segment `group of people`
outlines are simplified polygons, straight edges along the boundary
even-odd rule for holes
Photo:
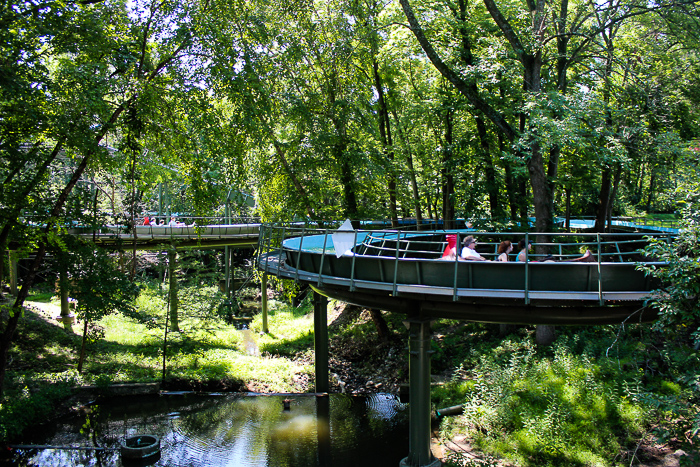
[[[143,224],[145,226],[166,226],[164,219],[161,219],[160,224],[156,218],[149,218],[149,216],[145,216]],[[172,216],[170,220],[167,225],[167,226],[171,227],[185,227],[189,226],[186,223],[178,221],[177,217]],[[194,226],[194,223],[191,225]]]
[[[165,224],[164,220],[161,219],[160,224],[156,218],[148,218],[150,217],[145,215],[144,220],[142,225],[147,226],[164,226]]]
[[[469,235],[463,241],[463,247],[458,258],[463,260],[484,261],[489,261],[476,251],[477,241],[473,236]],[[512,242],[506,239],[499,244],[495,261],[504,262],[509,262],[509,255],[514,249]],[[522,238],[518,243],[517,248],[519,252],[516,257],[515,262],[526,262],[528,259],[528,252],[532,247],[532,242]],[[455,260],[457,252],[456,239],[457,235],[447,235],[448,244],[443,254],[442,259],[451,260]],[[573,259],[567,259],[563,261],[581,262],[596,261],[591,253],[588,249],[583,256]],[[547,257],[542,261],[556,261],[551,257]]]

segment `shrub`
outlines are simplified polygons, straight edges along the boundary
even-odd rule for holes
[[[71,394],[72,388],[75,382],[72,375],[57,379],[50,384],[41,386],[33,392],[26,386],[20,390],[14,391],[5,395],[0,406],[0,440],[7,442],[16,439],[29,427],[46,421],[46,414],[52,413],[59,402]]]
[[[606,459],[611,459],[631,440],[629,430],[641,429],[645,412],[626,396],[621,380],[608,379],[609,374],[604,368],[606,361],[593,361],[586,355],[574,355],[565,343],[558,341],[551,357],[537,353],[534,345],[529,338],[519,340],[507,339],[490,354],[485,354],[472,371],[475,387],[467,394],[464,407],[467,426],[477,444],[488,451],[496,452],[526,465],[551,466],[606,465]],[[642,417],[630,426],[625,424],[630,414]]]

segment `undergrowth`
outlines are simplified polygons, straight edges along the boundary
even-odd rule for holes
[[[483,451],[521,466],[621,466],[637,465],[645,457],[639,441],[670,443],[684,448],[689,455],[683,458],[683,462],[695,462],[697,432],[688,432],[698,414],[697,405],[698,395],[697,386],[677,384],[682,378],[677,364],[663,363],[672,356],[657,354],[655,360],[650,359],[650,351],[645,344],[651,336],[641,336],[633,329],[624,339],[614,333],[614,327],[562,330],[558,339],[550,348],[538,349],[534,344],[532,332],[525,329],[502,340],[492,337],[490,349],[480,347],[464,359],[451,382],[433,392],[433,402],[438,408],[462,403],[464,412],[460,417],[443,419],[440,428],[442,437],[448,439],[458,434],[466,434],[472,445]],[[697,372],[697,367],[685,365],[686,372]],[[457,455],[448,465],[475,465],[457,463]]]

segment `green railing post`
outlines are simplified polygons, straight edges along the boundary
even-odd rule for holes
[[[455,258],[453,280],[453,301],[458,301],[458,286],[457,288],[458,280],[458,264],[460,255],[460,251],[459,247],[460,243],[460,234],[458,233],[456,234],[455,253]],[[448,245],[449,247],[449,240]]]
[[[598,286],[599,304],[602,306],[604,303],[602,292],[602,274],[601,261],[602,257],[600,233],[597,233],[596,236],[598,252],[597,258],[598,262],[597,266],[598,272]]]
[[[295,273],[295,281],[298,282],[298,281],[301,259],[302,246],[306,230],[306,226],[302,229],[302,233],[300,238],[298,252],[296,268]]]
[[[286,226],[283,226],[281,230],[281,235],[279,247],[278,249],[279,253],[278,263],[281,267],[283,259],[283,243],[285,238],[286,232]],[[278,269],[278,277],[279,275],[279,267]]]
[[[397,292],[397,278],[398,270],[399,256],[401,236],[401,231],[397,231],[397,239],[396,246],[395,261],[394,270],[393,287],[392,289],[395,296]]]
[[[326,254],[326,250],[328,234],[328,229],[325,229],[323,248],[321,255],[321,258],[319,270],[317,283],[317,287],[322,285],[322,280],[323,268]]]
[[[351,266],[351,270],[350,285],[349,289],[351,292],[355,290],[354,280],[355,272],[355,260],[358,252],[359,252],[359,248],[358,251],[354,252],[352,256]],[[354,230],[354,235],[353,250],[357,245],[357,230]]]
[[[524,298],[524,302],[527,306],[529,303],[529,235],[527,232],[525,235],[525,282]]]

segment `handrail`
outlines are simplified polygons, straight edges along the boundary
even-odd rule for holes
[[[319,270],[320,274],[317,282],[317,286],[321,286],[322,282],[322,277],[324,262],[326,254],[326,248],[328,236],[328,229],[326,229],[325,232],[324,236],[324,240],[321,259]]]
[[[353,254],[352,259],[351,270],[350,287],[350,291],[354,291],[355,289],[354,281],[355,273],[356,254]],[[357,230],[355,230],[354,233],[354,244],[357,245]]]
[[[530,303],[529,294],[529,247],[530,243],[529,237],[529,233],[525,233],[525,278],[524,297],[524,301],[526,305]]]
[[[394,270],[393,293],[396,294],[397,286],[398,274],[399,254],[400,250],[401,232],[397,231],[396,253],[395,258]]]

